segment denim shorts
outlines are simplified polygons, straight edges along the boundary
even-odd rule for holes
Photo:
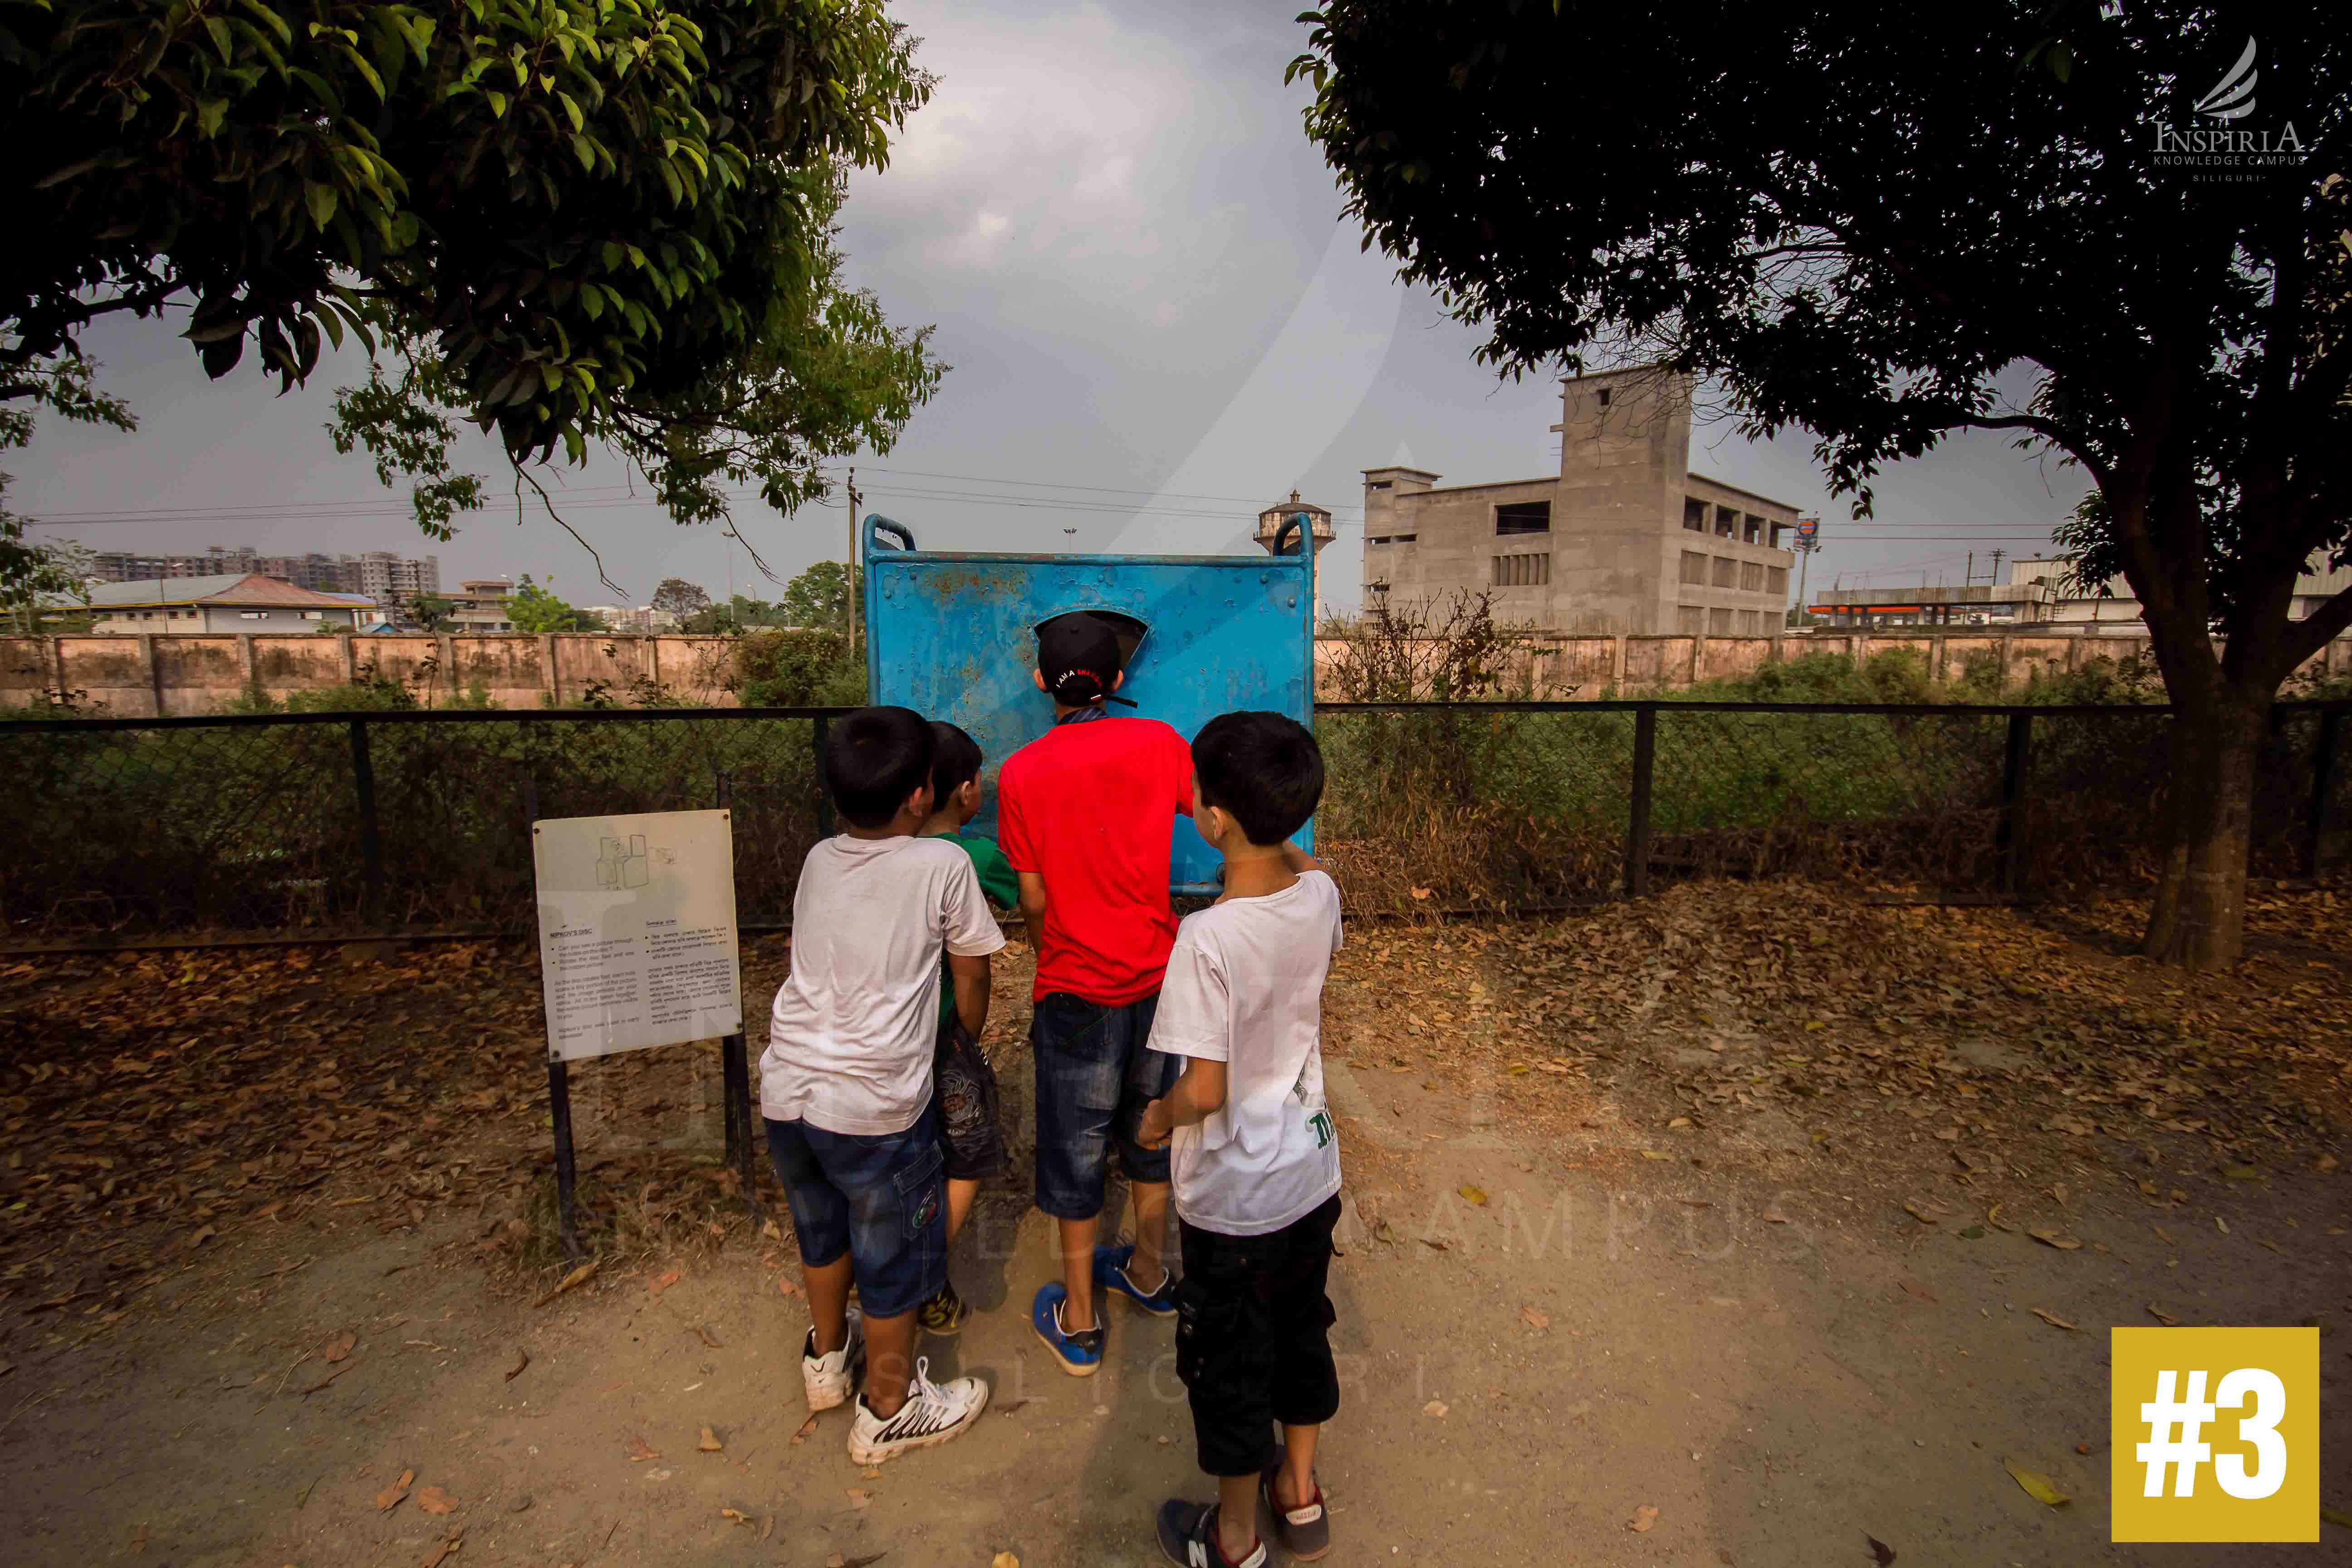
[[[932,1106],[940,1126],[947,1179],[978,1181],[1001,1173],[1010,1162],[1001,1123],[999,1089],[994,1070],[971,1033],[952,1017],[940,1029],[935,1048]]]
[[[887,1319],[912,1310],[937,1293],[945,1279],[945,1208],[940,1131],[934,1112],[928,1110],[915,1125],[898,1133],[869,1136],[830,1132],[800,1121],[765,1121],[772,1165],[787,1195],[803,1264],[821,1268],[849,1253],[854,1280],[866,1315]]]
[[[1078,1220],[1095,1217],[1103,1206],[1110,1151],[1116,1148],[1122,1171],[1132,1184],[1166,1184],[1170,1179],[1169,1151],[1140,1147],[1136,1139],[1145,1105],[1169,1092],[1181,1070],[1181,1058],[1147,1049],[1158,994],[1120,1006],[1099,1005],[1064,993],[1051,993],[1035,1003],[1030,1034],[1036,1071],[1036,1204],[1055,1218]]]

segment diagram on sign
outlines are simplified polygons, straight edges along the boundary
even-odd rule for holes
[[[596,864],[596,882],[599,887],[609,889],[637,889],[646,886],[649,877],[646,838],[642,835],[631,835],[625,839],[611,837],[600,837],[600,855]]]

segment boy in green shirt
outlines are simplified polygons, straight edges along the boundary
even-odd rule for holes
[[[941,1127],[947,1205],[946,1235],[950,1247],[969,1215],[982,1180],[1002,1173],[1009,1162],[1000,1123],[998,1081],[979,1044],[959,1021],[951,984],[943,984],[932,1089]],[[982,751],[966,732],[951,723],[932,721],[935,747],[931,783],[934,808],[919,836],[950,837],[969,854],[984,896],[999,909],[1018,907],[1017,877],[994,840],[961,830],[980,810]],[[950,1282],[944,1282],[939,1293],[922,1305],[918,1315],[924,1331],[946,1336],[959,1332],[968,1310]]]

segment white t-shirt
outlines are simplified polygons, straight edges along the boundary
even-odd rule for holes
[[[768,1045],[761,1058],[762,1113],[770,1121],[803,1120],[827,1131],[864,1135],[893,1134],[913,1125],[928,1103],[940,1006],[941,950],[961,957],[991,954],[1006,940],[988,909],[969,854],[952,839],[898,837],[866,841],[843,835],[821,842],[807,856],[794,896],[790,975],[775,995]]]
[[[1339,1192],[1341,1181],[1336,1132],[1326,1104],[1319,1057],[1320,999],[1331,956],[1342,944],[1339,890],[1328,874],[1311,869],[1281,892],[1253,898],[1232,898],[1182,920],[1170,956],[1149,1043],[1155,1051],[1227,1062],[1225,1106],[1196,1126],[1177,1129],[1171,1142],[1173,1201],[1181,1219],[1199,1228],[1238,1237],[1274,1232],[1307,1215]]]

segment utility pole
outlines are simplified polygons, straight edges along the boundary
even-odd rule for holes
[[[850,645],[854,651],[856,640],[858,616],[857,569],[857,540],[861,499],[855,483],[855,468],[853,465],[848,470],[847,489],[849,521],[845,579],[846,617]]]

